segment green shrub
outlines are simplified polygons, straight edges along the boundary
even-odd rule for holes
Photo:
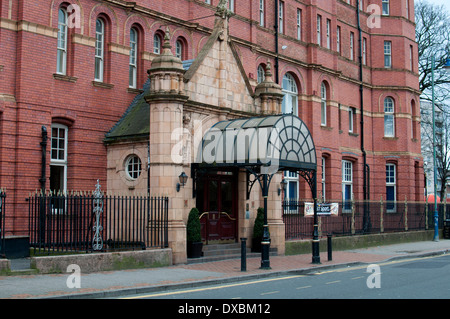
[[[192,208],[189,214],[187,224],[187,241],[190,242],[201,242],[201,227],[199,217],[199,212],[197,208]]]
[[[263,236],[264,216],[264,209],[260,207],[257,210],[257,215],[255,219],[254,227],[253,232],[253,238],[262,238]]]

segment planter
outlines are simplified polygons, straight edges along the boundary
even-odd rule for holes
[[[261,252],[261,246],[262,238],[252,238],[252,245],[251,252]]]
[[[203,255],[202,251],[203,243],[201,242],[187,242],[187,258],[199,258]]]

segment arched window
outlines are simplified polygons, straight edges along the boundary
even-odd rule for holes
[[[394,100],[390,97],[386,97],[384,101],[384,136],[387,137],[394,137],[395,135],[395,129],[394,108]]]
[[[104,70],[104,52],[105,30],[105,22],[99,17],[96,21],[96,33],[95,56],[95,78],[94,76],[95,81],[103,82]]]
[[[138,45],[137,47],[138,41],[138,33],[136,29],[131,27],[130,32],[130,51],[129,72],[129,87],[132,88],[136,88],[137,86],[137,57]]]
[[[294,78],[290,73],[286,73],[283,78],[282,85],[282,89],[284,96],[282,102],[282,113],[293,113],[294,115],[298,115],[298,91],[296,83]]]
[[[327,124],[327,88],[324,82],[322,82],[321,87],[321,124],[322,126],[326,126]]]
[[[262,64],[258,66],[257,71],[257,83],[261,83],[262,82],[265,80],[265,69],[263,65]]]
[[[154,36],[153,53],[158,54],[162,53],[161,52],[161,36],[159,34],[155,34]]]
[[[60,7],[58,14],[58,23],[57,46],[57,68],[56,73],[59,74],[66,75],[67,69],[67,34],[68,30],[67,21],[67,9]]]

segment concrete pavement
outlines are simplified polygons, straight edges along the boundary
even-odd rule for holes
[[[344,267],[352,264],[363,263],[371,264],[397,258],[427,256],[433,254],[442,254],[450,252],[450,240],[441,239],[440,241],[425,241],[374,247],[363,249],[340,251],[333,251],[332,260],[328,261],[327,253],[321,253],[321,264],[311,264],[312,254],[306,254],[290,256],[270,256],[270,270],[259,269],[261,260],[257,258],[248,258],[245,272],[241,271],[241,259],[235,259],[198,264],[178,265],[159,268],[112,271],[83,274],[81,269],[81,275],[79,281],[75,280],[72,272],[53,275],[24,275],[0,276],[0,299],[7,299],[76,298],[106,298],[110,297],[162,291],[173,288],[186,288],[193,287],[203,284],[218,284],[265,277],[304,273],[332,267]]]

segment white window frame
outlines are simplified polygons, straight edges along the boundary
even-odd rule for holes
[[[131,28],[130,31],[130,51],[129,72],[129,87],[132,88],[136,88],[137,86],[137,63],[138,55],[137,57],[138,51],[137,53],[138,35],[139,37],[138,32],[135,28]],[[134,39],[133,36],[133,32],[134,34]]]
[[[235,12],[235,1],[233,0],[229,0],[228,3],[229,9],[231,12]]]
[[[125,162],[125,170],[127,178],[133,181],[137,180],[141,175],[142,173],[142,161],[139,156],[135,154],[130,154],[127,158]]]
[[[384,67],[387,68],[392,68],[392,42],[390,41],[384,41]]]
[[[160,34],[155,33],[153,39],[153,53],[156,54],[160,54],[161,52],[161,41],[162,41],[160,36],[158,35]]]
[[[67,26],[68,16],[66,8],[59,8],[58,15],[58,22],[57,45],[57,67],[56,74],[66,75],[67,69],[67,42],[68,24]]]
[[[184,58],[183,57],[183,42],[181,40],[177,40],[175,44],[175,56],[180,59]]]
[[[68,127],[64,125],[55,123],[51,125],[51,141],[50,162],[50,166],[58,166],[63,167],[63,192],[67,192],[67,163],[68,163],[67,159],[68,137]],[[60,133],[62,130],[64,133],[64,137],[60,139]],[[60,158],[60,151],[63,150],[63,158]],[[54,136],[53,131],[57,129],[57,136]],[[56,158],[53,156],[55,151],[57,155]],[[54,147],[55,141],[57,148]],[[62,139],[62,146],[60,143]],[[56,137],[56,141],[54,140]],[[62,150],[61,145],[63,148]]]
[[[283,34],[284,32],[284,17],[283,19],[284,13],[284,2],[280,0],[279,3],[279,13],[278,11],[279,18],[278,16],[279,21],[278,26],[279,30],[278,30],[280,34]]]
[[[297,85],[294,78],[291,74],[287,73],[283,76],[282,89],[282,93],[284,94],[282,102],[282,113],[293,114],[298,116],[298,90]]]
[[[387,137],[395,137],[395,104],[393,98],[387,96],[384,100],[384,136]]]
[[[301,25],[302,21],[302,11],[301,9],[297,9],[297,40],[302,40],[302,29]]]
[[[327,49],[331,49],[331,20],[327,19],[327,23],[326,28],[327,26],[326,35],[327,39],[326,40]]]
[[[326,126],[327,124],[327,90],[326,86],[324,82],[322,82],[321,85],[321,126]]]
[[[353,162],[352,162],[348,160],[342,160],[342,195],[343,201],[344,202],[348,201],[345,199],[345,190],[347,186],[350,186],[350,199],[352,199],[353,195]],[[342,212],[348,212],[352,210],[348,208],[348,203],[347,205],[343,204]]]
[[[363,61],[362,60],[363,65],[367,65],[367,39],[365,38],[363,38],[363,53],[362,57]]]
[[[354,33],[352,32],[350,32],[350,60],[354,60]]]
[[[94,80],[96,81],[103,82],[104,74],[104,51],[105,29],[105,22],[100,18],[99,17],[96,21],[96,33],[95,56],[95,73]],[[99,30],[99,26],[101,27]]]
[[[387,197],[387,191],[388,187],[393,187],[393,191],[394,197],[393,202],[395,203],[387,203],[387,212],[396,212],[396,205],[395,201],[397,200],[396,195],[396,169],[397,171],[396,165],[391,163],[387,163],[386,166],[386,201],[388,200]]]
[[[263,66],[261,65],[259,65],[257,69],[257,82],[258,84],[264,81],[265,77],[265,71]]]
[[[322,187],[322,199],[324,203],[326,200],[326,157],[322,157],[321,159],[322,169],[321,179]]]
[[[354,123],[355,109],[353,107],[349,107],[349,112],[348,110],[349,118],[349,133],[353,133],[354,131]]]
[[[341,27],[339,26],[337,26],[336,32],[336,36],[337,52],[340,53],[341,51]]]
[[[390,5],[389,0],[382,0],[382,15],[389,15],[390,13]]]
[[[259,15],[260,19],[259,24],[260,26],[264,27],[265,23],[265,15],[264,17],[265,11],[264,13],[265,5],[265,0],[259,0]]]
[[[317,15],[317,43],[320,47],[321,45],[321,27],[322,19],[321,15]]]

